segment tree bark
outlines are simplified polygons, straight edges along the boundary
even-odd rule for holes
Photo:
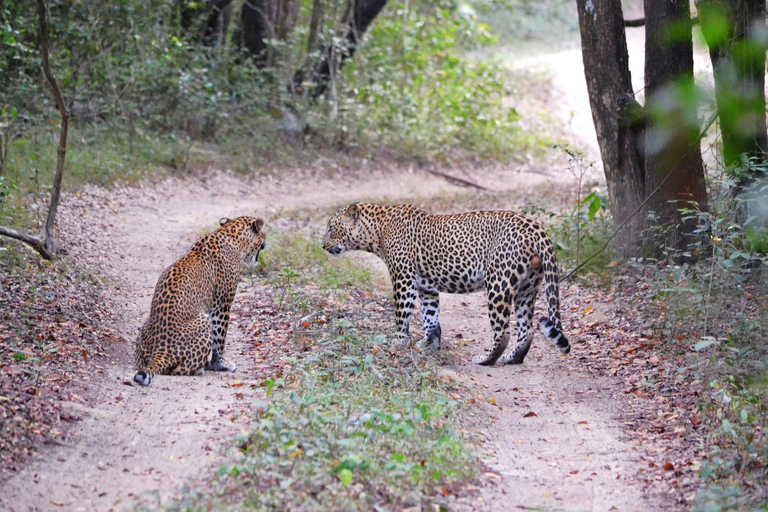
[[[231,13],[231,6],[232,0],[213,0],[206,19],[202,42],[207,46],[214,47],[224,46],[226,39]]]
[[[764,0],[701,0],[697,5],[704,35],[710,50],[710,55],[714,71],[715,87],[723,148],[723,157],[726,167],[739,164],[743,153],[749,158],[765,159],[768,148],[768,136],[766,131],[765,68],[766,43],[762,40],[765,29],[766,5]],[[708,28],[723,22],[727,25],[727,33],[722,37],[718,37],[718,32]]]
[[[45,228],[45,243],[47,251],[53,255],[57,254],[58,250],[55,235],[55,220],[59,203],[66,155],[69,115],[69,111],[64,100],[60,84],[51,71],[49,60],[49,35],[47,17],[47,5],[45,0],[38,0],[38,13],[40,29],[41,56],[44,73],[51,86],[53,93],[61,118],[59,145],[57,151],[57,161],[54,180]]]
[[[299,0],[244,0],[241,13],[241,25],[243,46],[259,68],[276,66],[277,56],[269,41],[288,41],[292,34],[294,29],[300,4]]]
[[[636,214],[630,219],[633,213],[643,203],[645,190],[645,174],[639,154],[637,132],[627,120],[627,108],[633,95],[621,4],[620,0],[577,0],[583,60],[590,102],[610,198],[611,211],[617,228],[625,224],[628,228],[618,237],[620,249],[628,255],[633,253],[644,225],[645,216]]]
[[[649,209],[654,212],[660,225],[679,227],[671,232],[672,239],[666,241],[683,250],[687,241],[684,233],[691,231],[691,226],[681,226],[678,209],[694,200],[702,210],[707,206],[707,195],[705,177],[699,141],[700,125],[695,107],[685,96],[693,93],[693,56],[690,15],[688,0],[645,0],[644,5],[646,16],[645,75],[646,112],[650,112],[649,124],[646,128],[645,147],[646,192],[659,190],[649,199]]]
[[[55,220],[60,197],[66,153],[69,113],[64,101],[60,84],[51,71],[49,60],[49,33],[47,17],[48,8],[45,0],[37,0],[40,35],[41,56],[44,73],[52,88],[58,109],[62,118],[54,182],[44,232],[44,239],[39,238],[24,234],[8,228],[0,227],[0,234],[26,243],[36,250],[40,255],[47,259],[53,259],[58,251],[55,235]]]
[[[295,90],[302,91],[302,84],[306,81],[311,84],[311,96],[316,99],[326,91],[330,82],[335,75],[343,66],[346,60],[353,56],[364,33],[387,4],[387,0],[351,0],[345,17],[346,21],[346,28],[344,38],[344,45],[340,47],[333,44],[329,45],[322,49],[320,59],[312,66],[307,78],[301,69],[294,77]]]
[[[311,56],[319,48],[319,37],[322,24],[324,7],[323,4],[323,0],[313,0],[308,39],[307,50],[308,55]]]

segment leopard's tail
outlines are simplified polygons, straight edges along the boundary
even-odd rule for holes
[[[136,358],[137,366],[139,371],[135,375],[133,381],[144,387],[150,386],[153,376],[157,374],[162,374],[164,369],[167,365],[167,352],[161,349],[152,354],[151,358],[147,364],[147,359],[138,354]]]
[[[544,332],[556,345],[563,354],[569,353],[571,348],[568,340],[564,335],[562,331],[560,312],[558,275],[556,258],[554,248],[550,240],[546,238],[541,245],[539,253],[544,274],[544,283],[547,306],[547,317],[540,317],[540,324]]]

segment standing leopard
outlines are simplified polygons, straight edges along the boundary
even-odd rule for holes
[[[235,366],[226,364],[222,359],[230,312],[240,278],[241,262],[251,266],[257,263],[259,254],[265,244],[265,236],[262,230],[263,220],[250,217],[241,217],[234,219],[221,219],[217,230],[199,238],[187,254],[163,272],[157,283],[151,305],[149,317],[140,330],[135,355],[138,372],[133,379],[141,386],[150,386],[153,375],[197,375],[205,370],[218,371],[235,371]]]
[[[506,211],[482,211],[451,215],[431,215],[421,208],[409,205],[391,206],[355,203],[339,210],[329,221],[322,248],[336,256],[347,250],[363,250],[378,255],[387,265],[393,285],[396,323],[399,332],[407,337],[417,295],[421,303],[425,344],[439,348],[441,337],[439,318],[439,292],[467,293],[486,288],[490,320],[494,335],[494,345],[472,361],[484,365],[522,363],[530,348],[533,336],[532,316],[539,285],[544,280],[548,314],[539,321],[544,331],[563,353],[569,353],[570,345],[562,330],[559,309],[559,292],[556,260],[553,245],[544,231],[537,223],[518,214]],[[511,313],[516,316],[519,340],[511,353],[501,358],[510,340],[509,325]]]

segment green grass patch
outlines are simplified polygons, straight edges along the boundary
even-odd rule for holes
[[[476,455],[459,432],[456,420],[463,406],[448,397],[439,380],[437,370],[432,362],[382,335],[374,336],[359,333],[343,324],[336,324],[332,335],[318,340],[315,350],[278,381],[267,381],[270,401],[257,413],[251,434],[238,438],[235,461],[222,467],[216,475],[220,496],[237,496],[238,506],[247,509],[362,510],[434,504],[457,489],[478,472]]]
[[[323,250],[320,238],[305,232],[291,233],[278,231],[269,233],[266,250],[260,254],[261,272],[271,286],[284,289],[292,284],[313,285],[323,290],[351,286],[369,291],[381,288],[381,278],[374,272],[358,263],[355,259],[347,257],[341,258],[333,257]]]
[[[440,355],[403,347],[402,339],[388,333],[394,324],[381,278],[353,258],[331,258],[320,248],[320,240],[307,230],[270,232],[259,274],[267,280],[268,292],[254,283],[263,295],[274,297],[275,322],[282,323],[287,319],[301,319],[279,344],[293,343],[294,350],[287,368],[274,372],[259,387],[267,392],[264,402],[255,404],[253,421],[248,432],[239,436],[226,446],[225,462],[208,488],[186,494],[182,500],[170,506],[168,510],[395,510],[413,506],[442,505],[480,473],[481,465],[473,444],[463,435],[460,427],[467,405],[456,397],[458,391],[440,377]]]

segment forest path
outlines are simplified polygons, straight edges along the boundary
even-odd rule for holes
[[[123,319],[118,331],[127,342],[114,344],[107,360],[93,365],[91,393],[78,403],[62,403],[61,408],[82,419],[69,430],[65,443],[42,450],[41,457],[8,482],[2,492],[2,509],[17,512],[48,510],[127,510],[137,503],[149,505],[173,496],[186,484],[211,476],[220,462],[218,446],[246,427],[251,405],[238,399],[230,387],[258,385],[262,378],[234,323],[228,339],[228,357],[239,366],[234,374],[209,373],[195,378],[158,377],[148,390],[129,385],[134,373],[132,353],[136,332],[147,313],[157,275],[185,252],[198,235],[215,227],[219,217],[280,212],[330,206],[361,199],[400,200],[435,197],[456,192],[458,188],[431,174],[399,168],[380,171],[348,171],[344,178],[302,175],[277,181],[263,177],[247,182],[231,174],[217,173],[204,181],[169,179],[156,184],[116,190],[92,189],[64,199],[60,226],[76,259],[97,264],[108,278]],[[445,375],[475,387],[496,403],[484,402],[493,423],[483,426],[489,466],[494,475],[476,498],[462,498],[455,506],[469,510],[508,510],[513,506],[554,510],[644,510],[639,489],[629,485],[638,463],[615,418],[620,398],[606,391],[613,385],[569,368],[539,333],[524,366],[483,368],[468,364],[472,354],[479,352],[492,339],[482,294],[443,296],[444,341],[453,362]],[[472,179],[500,190],[519,191],[557,182],[559,176],[497,169],[479,170]],[[531,410],[538,416],[523,417]]]
[[[5,485],[0,496],[0,509],[15,512],[55,510],[89,511],[130,510],[135,503],[150,505],[175,495],[186,484],[212,475],[220,461],[218,446],[246,427],[251,404],[238,400],[230,387],[258,384],[262,378],[234,322],[227,341],[228,358],[239,366],[234,374],[209,373],[197,378],[158,378],[148,390],[129,386],[134,373],[132,353],[136,332],[146,316],[156,280],[162,270],[182,255],[200,234],[216,227],[219,217],[246,214],[262,215],[335,205],[360,199],[402,201],[434,197],[457,192],[459,188],[429,173],[396,167],[388,169],[337,169],[335,173],[294,173],[281,179],[258,177],[248,180],[221,172],[202,180],[172,178],[155,184],[115,190],[94,188],[64,199],[59,226],[73,257],[100,267],[123,320],[118,330],[126,342],[113,344],[107,359],[95,364],[90,393],[79,402],[61,403],[62,409],[81,419],[69,429],[65,443],[45,448],[39,457]],[[639,484],[634,479],[640,464],[639,453],[627,441],[620,419],[626,398],[616,391],[616,383],[581,370],[576,363],[578,344],[568,358],[560,357],[539,332],[524,365],[486,368],[472,365],[469,360],[491,342],[491,334],[483,294],[451,295],[441,295],[444,346],[452,361],[443,373],[482,394],[477,417],[491,417],[491,424],[479,425],[485,438],[484,457],[489,470],[476,496],[458,499],[457,510],[551,510],[638,511],[663,508],[645,501]],[[570,124],[578,144],[589,146],[589,137],[595,137],[585,91],[575,91],[574,76],[583,81],[580,53],[570,51],[548,57],[557,96],[570,100],[555,102],[554,117]],[[471,179],[495,191],[521,191],[561,186],[571,178],[560,170],[547,174],[486,167],[473,173]],[[564,325],[568,326],[569,290],[563,290]],[[370,263],[385,271],[380,261],[371,256]],[[586,154],[596,160],[596,144]]]

